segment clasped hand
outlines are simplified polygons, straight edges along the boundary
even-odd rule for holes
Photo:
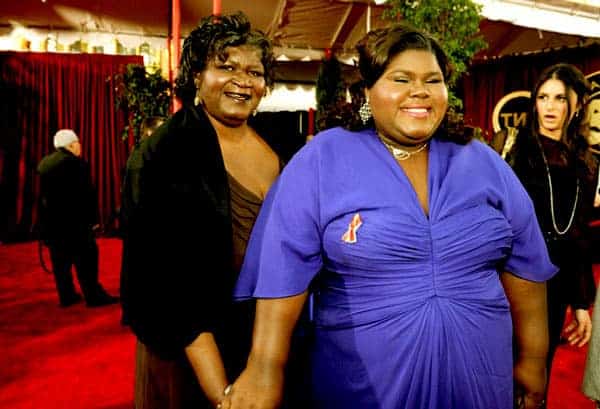
[[[519,409],[536,409],[544,407],[544,400],[547,380],[546,371],[546,362],[545,357],[525,357],[521,356],[516,360],[514,368],[514,380],[516,385],[515,390],[515,400]]]
[[[217,407],[219,409],[274,409],[278,408],[281,402],[283,393],[283,368],[268,367],[249,364],[247,368],[243,371],[224,396],[222,400]]]

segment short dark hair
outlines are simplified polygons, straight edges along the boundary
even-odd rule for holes
[[[213,15],[203,18],[198,25],[186,38],[183,45],[178,75],[175,81],[175,93],[181,100],[184,105],[192,105],[196,91],[194,82],[195,74],[204,70],[210,60],[216,57],[223,59],[227,58],[226,48],[247,45],[258,48],[261,52],[261,61],[265,70],[264,76],[267,87],[271,87],[274,81],[274,66],[275,62],[271,42],[261,30],[254,30],[245,14],[241,12],[227,15]]]
[[[448,82],[453,70],[447,55],[438,42],[430,35],[425,32],[421,31],[406,23],[399,23],[392,26],[369,32],[356,46],[359,56],[359,70],[365,86],[370,89],[381,76],[393,58],[400,53],[407,50],[426,50],[434,54],[441,69],[445,81]]]
[[[362,85],[368,89],[373,86],[385,71],[392,59],[402,52],[409,50],[422,50],[431,52],[435,57],[440,68],[445,82],[447,83],[453,74],[453,67],[448,56],[439,43],[432,35],[416,28],[406,22],[402,22],[369,32],[355,45],[359,55],[358,67],[362,78]],[[472,132],[467,132],[462,119],[462,115],[451,115],[447,113],[444,121],[435,135],[462,144],[466,143],[472,139]],[[362,125],[358,120],[349,121],[349,129],[358,129],[373,126],[373,119]]]

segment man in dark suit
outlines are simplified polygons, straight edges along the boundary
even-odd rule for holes
[[[49,248],[60,305],[66,307],[82,301],[82,296],[75,290],[71,269],[75,264],[78,281],[87,305],[93,307],[118,303],[118,298],[108,294],[98,280],[98,249],[94,234],[98,213],[96,192],[91,180],[89,165],[81,157],[81,147],[78,137],[72,130],[64,129],[57,132],[54,137],[54,144],[56,151],[42,159],[38,166],[41,193],[40,208],[40,222],[42,238]]]

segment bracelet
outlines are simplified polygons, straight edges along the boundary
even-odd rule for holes
[[[229,395],[232,389],[232,384],[230,384],[226,386],[223,392],[224,397],[225,396]],[[216,409],[221,409],[222,405],[222,403],[220,402],[216,405]]]
[[[524,393],[522,394],[517,395],[519,396],[515,396],[515,403],[514,408],[517,409],[524,409],[525,407],[525,400],[527,395]],[[546,401],[547,400],[543,399],[536,404],[536,408],[541,409],[545,409],[546,407]]]
[[[547,400],[543,399],[537,403],[535,407],[535,408],[540,409],[545,409],[546,407],[546,401]],[[515,407],[517,409],[524,409],[525,407],[525,398],[522,398],[524,399],[518,401]]]
[[[229,395],[232,389],[232,384],[230,384],[226,386],[223,392],[224,396],[225,396]]]

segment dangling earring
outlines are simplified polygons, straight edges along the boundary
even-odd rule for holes
[[[198,92],[201,85],[201,82],[199,78],[197,77],[195,77],[193,82],[194,82],[195,91],[194,104],[196,106],[197,106],[201,104],[201,97],[199,96],[199,92]]]
[[[254,109],[252,112],[252,116],[256,116],[257,114],[257,109]]]
[[[368,100],[366,100],[362,105],[359,110],[359,114],[360,118],[363,123],[363,125],[366,125],[371,118],[372,117],[372,113],[370,105]]]

